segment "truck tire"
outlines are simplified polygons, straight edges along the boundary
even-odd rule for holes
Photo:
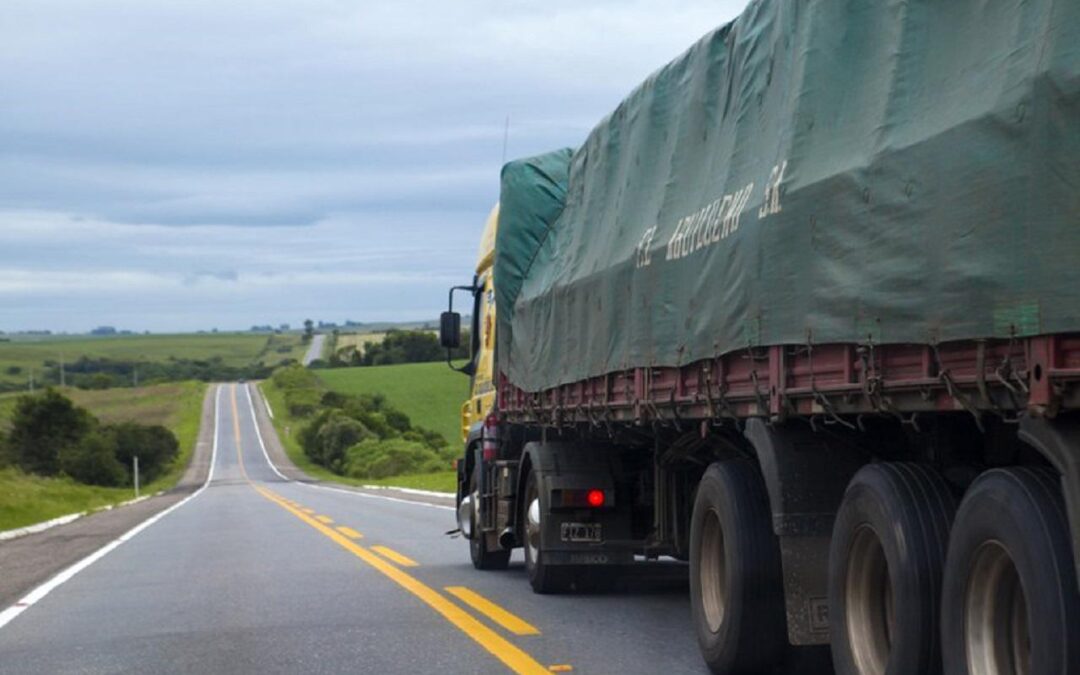
[[[944,579],[942,607],[942,634],[944,665],[947,675],[1077,675],[1080,671],[1080,601],[1059,476],[1044,468],[1011,468],[986,471],[973,483],[962,500],[951,533]]]
[[[544,545],[540,520],[545,509],[542,503],[536,473],[531,471],[527,479],[522,505],[523,511],[521,519],[524,531],[524,545],[526,569],[530,585],[537,594],[555,594],[570,590],[576,568],[565,566],[552,566],[544,563]]]
[[[690,537],[690,579],[693,622],[703,658],[712,672],[719,675],[767,672],[787,655],[783,586],[778,542],[772,530],[768,498],[760,473],[751,462],[743,459],[712,463],[699,484],[692,515]]]
[[[479,570],[503,570],[507,568],[511,554],[511,550],[500,548],[492,549],[488,547],[486,535],[479,528],[478,516],[479,502],[477,498],[480,468],[478,464],[474,469],[470,479],[469,492],[473,497],[472,522],[471,531],[472,536],[469,541],[470,555],[474,567]]]
[[[938,624],[942,578],[951,522],[956,510],[956,501],[943,478],[929,467],[906,463],[869,464],[858,471],[849,483],[835,521],[830,549],[828,597],[833,661],[837,675],[935,674],[941,672],[941,651]]]

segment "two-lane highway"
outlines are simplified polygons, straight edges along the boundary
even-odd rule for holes
[[[477,572],[470,566],[466,544],[445,534],[453,525],[453,509],[393,500],[284,479],[269,459],[247,385],[222,385],[215,391],[213,467],[206,488],[66,580],[32,595],[26,609],[0,629],[0,672],[317,672],[450,673],[566,671],[596,673],[702,672],[684,589],[648,585],[603,595],[535,596],[529,590],[520,561],[505,572]]]

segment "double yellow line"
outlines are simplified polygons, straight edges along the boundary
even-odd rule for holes
[[[368,549],[357,544],[348,537],[292,504],[283,497],[264,487],[256,484],[248,477],[243,461],[236,391],[236,384],[231,387],[231,399],[235,439],[241,471],[247,481],[259,494],[287,511],[372,567],[418,598],[494,656],[515,673],[530,674],[546,674],[550,671],[527,653],[510,642],[466,612],[438,592]],[[454,594],[460,597],[464,594],[455,586]]]

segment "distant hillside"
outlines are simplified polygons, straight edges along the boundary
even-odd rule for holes
[[[67,384],[87,384],[89,376],[99,373],[107,375],[109,380],[98,378],[103,386],[129,385],[155,379],[161,380],[204,379],[215,375],[243,377],[244,371],[261,366],[272,367],[286,360],[301,358],[306,347],[297,333],[268,334],[246,333],[213,333],[89,336],[24,336],[0,342],[0,391],[26,390],[32,378],[36,387],[59,383],[62,363]]]

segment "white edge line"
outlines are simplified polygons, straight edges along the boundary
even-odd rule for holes
[[[454,498],[456,494],[448,492],[433,491],[414,488],[402,487],[390,485],[372,485],[366,484],[359,487],[374,490],[392,490],[408,494],[413,494],[425,496]]]
[[[59,573],[48,581],[36,587],[12,606],[0,612],[0,628],[2,628],[27,609],[35,604],[58,587],[86,568],[167,515],[201,494],[209,485],[212,480],[218,445],[218,412],[221,387],[219,385],[215,393],[214,434],[210,467],[206,481],[197,491],[163,511],[145,520],[102,547]]]
[[[375,499],[379,499],[445,510],[456,511],[454,507],[392,497],[380,495],[376,495],[339,488],[297,481],[288,478],[282,474],[269,458],[259,427],[259,423],[256,416],[249,388],[252,383],[246,383],[245,392],[259,444],[266,461],[274,473],[283,480],[287,482],[296,483],[312,488]]]
[[[271,406],[267,397],[262,396],[262,400],[266,409],[268,415],[271,420],[274,419],[274,415]],[[248,396],[250,400],[250,392],[248,392]],[[256,427],[257,425],[257,419],[256,421]]]

